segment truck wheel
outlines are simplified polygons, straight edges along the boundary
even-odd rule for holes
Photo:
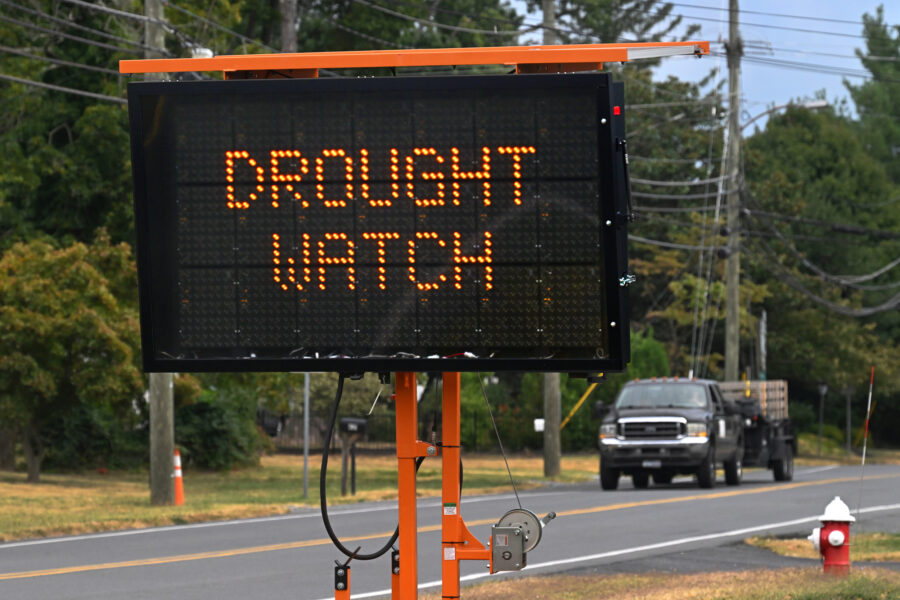
[[[632,478],[633,486],[638,489],[644,489],[648,487],[649,483],[649,474],[645,471],[637,471],[632,474]]]
[[[775,481],[788,481],[792,480],[793,474],[793,452],[792,447],[789,443],[784,445],[782,460],[775,463],[773,471]]]
[[[616,490],[618,485],[619,475],[618,470],[611,468],[606,468],[601,463],[600,472],[600,482],[602,490]]]
[[[733,486],[741,484],[742,474],[742,460],[737,455],[733,460],[724,462],[724,467],[726,483]]]
[[[700,487],[708,489],[714,487],[716,478],[716,468],[714,458],[715,447],[710,446],[709,451],[697,471],[697,479]]]
[[[659,472],[654,472],[652,476],[654,483],[659,485],[664,484],[669,484],[673,481],[674,474],[670,472],[661,471]]]

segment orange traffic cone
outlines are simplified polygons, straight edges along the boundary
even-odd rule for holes
[[[175,449],[174,454],[174,505],[179,506],[184,504],[184,492],[181,462],[180,453],[178,449]]]

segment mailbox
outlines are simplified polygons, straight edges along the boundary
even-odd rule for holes
[[[344,433],[364,435],[367,431],[367,419],[359,417],[341,417],[339,425],[340,431]]]

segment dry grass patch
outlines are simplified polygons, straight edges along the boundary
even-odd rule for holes
[[[798,455],[795,459],[796,464],[800,466],[815,466],[839,464],[859,465],[862,457],[856,453],[861,452],[861,448],[854,448],[854,453],[848,457],[844,445],[828,438],[823,439],[821,457],[818,452],[818,436],[810,433],[803,433],[798,435]],[[870,443],[867,449],[867,464],[900,464],[900,450],[874,447]]]
[[[497,581],[466,588],[462,595],[467,600],[507,600],[511,598],[528,598],[532,600],[687,600],[692,599],[721,600],[895,600],[900,597],[900,573],[882,569],[858,570],[845,579],[824,575],[820,569],[786,569],[774,571],[758,571],[680,575],[663,573],[581,576],[553,576]],[[439,600],[440,593],[432,593],[422,596],[423,600]]]
[[[900,534],[892,533],[864,533],[854,534],[851,527],[850,550],[851,561],[890,562],[900,562]],[[785,539],[773,537],[755,537],[745,540],[747,544],[767,549],[780,555],[793,557],[818,559],[819,554],[807,539]]]
[[[147,472],[126,472],[71,474],[44,474],[40,484],[26,484],[24,474],[0,472],[0,541],[114,530],[284,514],[298,506],[318,506],[319,456],[310,457],[310,498],[302,498],[302,455],[275,455],[262,458],[260,467],[220,473],[185,470],[184,478],[186,505],[179,507],[150,507]],[[396,458],[392,456],[358,456],[357,495],[340,497],[340,457],[333,455],[329,464],[328,503],[335,504],[396,499]],[[508,477],[501,457],[490,455],[465,456],[465,494],[509,492]],[[510,459],[512,473],[522,489],[544,484],[541,457],[516,456]],[[596,476],[596,456],[564,457],[562,482],[586,481]],[[420,496],[438,496],[440,492],[440,460],[426,460],[419,471],[418,486]]]

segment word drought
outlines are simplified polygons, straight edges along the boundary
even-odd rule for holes
[[[346,269],[347,289],[355,291],[357,283],[356,245],[349,235],[343,232],[327,232],[314,242],[310,234],[302,233],[299,246],[300,254],[299,262],[292,256],[283,256],[285,242],[280,234],[272,233],[273,280],[286,292],[292,287],[304,292],[315,283],[315,288],[326,291],[326,273],[328,268]],[[484,288],[487,292],[493,288],[492,234],[484,231],[481,247],[484,253],[475,256],[464,254],[462,248],[462,236],[460,232],[452,232],[449,242],[436,233],[418,231],[403,245],[400,232],[362,232],[362,241],[374,244],[377,250],[378,289],[387,290],[387,249],[388,245],[406,247],[407,279],[421,291],[436,291],[449,280],[446,274],[440,274],[434,281],[421,281],[416,270],[416,252],[420,243],[431,243],[440,248],[449,248],[452,268],[452,286],[457,290],[462,289],[462,267],[467,264],[480,265],[484,272]],[[335,241],[344,254],[336,255],[326,249],[326,245],[333,248]]]
[[[480,149],[480,169],[467,171],[461,166],[460,149],[451,146],[449,153],[439,153],[434,147],[414,147],[411,154],[402,155],[397,148],[390,148],[388,155],[389,171],[385,180],[390,182],[390,196],[376,199],[371,192],[370,154],[367,148],[360,149],[357,161],[343,148],[322,149],[318,154],[306,155],[295,149],[274,149],[269,151],[269,165],[266,169],[258,159],[245,150],[225,151],[226,204],[229,209],[246,210],[256,201],[266,196],[272,207],[278,208],[284,198],[294,198],[304,209],[309,207],[310,198],[304,197],[294,184],[304,181],[315,182],[315,198],[326,207],[334,208],[346,207],[356,193],[372,207],[388,207],[405,198],[421,207],[453,205],[461,205],[461,182],[467,180],[481,181],[481,193],[484,206],[491,206],[493,152],[510,167],[505,173],[511,177],[514,204],[522,204],[522,160],[527,155],[535,155],[537,151],[534,146],[501,146],[493,148],[485,146]],[[246,198],[237,198],[235,184],[237,167],[244,162],[250,168],[256,187]],[[326,165],[329,170],[341,170],[344,182],[341,194],[326,194]],[[416,194],[416,181],[434,183],[434,192],[430,198],[423,198]],[[284,170],[282,162],[290,163],[290,169]],[[428,167],[422,167],[417,164],[428,161]]]

